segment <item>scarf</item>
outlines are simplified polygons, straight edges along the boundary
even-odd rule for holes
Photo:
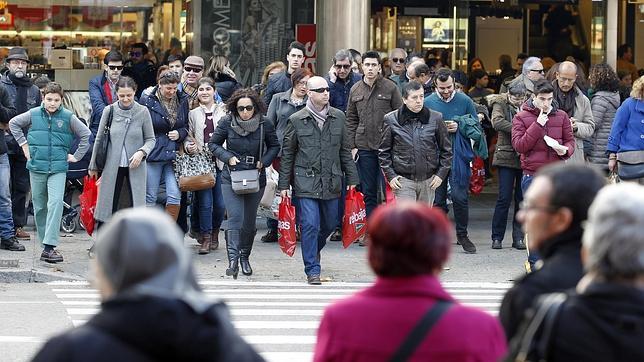
[[[200,105],[197,98],[197,94],[198,88],[193,87],[188,84],[187,82],[183,82],[182,84],[182,88],[184,92],[188,95],[189,99],[189,103],[190,111]]]
[[[260,114],[255,114],[252,118],[246,121],[242,120],[237,116],[232,116],[231,127],[234,132],[238,134],[243,137],[248,135],[253,132],[254,132],[258,129],[261,116]]]
[[[558,108],[562,110],[567,113],[569,117],[573,117],[575,108],[577,92],[574,88],[567,93],[562,91],[557,84],[554,84],[554,98],[557,102]]]
[[[323,127],[326,120],[328,116],[329,108],[329,104],[327,103],[322,109],[318,111],[313,104],[310,98],[308,98],[306,103],[306,107],[310,113],[316,121],[319,129],[322,130]]]
[[[177,121],[179,103],[178,105],[178,97],[174,96],[170,99],[166,99],[161,93],[159,89],[157,89],[156,95],[167,114],[170,122],[171,127],[174,127]]]
[[[16,87],[16,98],[15,103],[18,114],[22,114],[28,110],[27,101],[27,97],[28,91],[31,87],[33,85],[30,79],[26,76],[22,77],[16,77],[14,73],[8,71],[8,77],[11,81]]]

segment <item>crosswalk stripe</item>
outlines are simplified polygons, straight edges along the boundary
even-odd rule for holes
[[[256,348],[265,360],[272,362],[311,361],[317,338],[317,330],[325,308],[339,300],[347,298],[372,285],[372,283],[327,282],[320,286],[311,286],[302,282],[257,282],[238,280],[199,280],[207,299],[224,301],[229,309],[233,324],[244,339]],[[94,315],[100,311],[100,294],[87,282],[53,282],[49,284],[52,292],[64,307],[74,327],[83,325]],[[444,282],[443,286],[447,292],[464,305],[481,309],[494,316],[498,315],[498,311],[503,297],[511,283]]]

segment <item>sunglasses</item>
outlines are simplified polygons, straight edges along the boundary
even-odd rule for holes
[[[351,68],[351,65],[349,64],[341,65],[337,64],[333,66],[337,69],[347,69],[347,70]]]
[[[537,72],[541,74],[545,74],[545,73],[544,69],[530,69],[531,72]]]
[[[111,65],[107,67],[111,70],[121,70],[125,67],[121,65],[122,66],[113,66]]]
[[[185,72],[189,72],[198,73],[204,70],[202,68],[188,67],[184,67],[183,69]]]
[[[238,113],[241,113],[245,111],[248,112],[250,112],[254,110],[254,106],[253,105],[249,105],[247,106],[238,106],[237,109]]]
[[[142,52],[138,51],[133,51],[128,54],[131,56],[133,56],[138,57],[142,55]]]
[[[330,88],[328,87],[322,87],[324,88],[310,89],[308,90],[318,93],[330,92]]]
[[[405,61],[405,59],[403,58],[391,58],[391,61],[397,63],[404,63]]]

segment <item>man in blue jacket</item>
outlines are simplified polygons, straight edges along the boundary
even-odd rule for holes
[[[455,121],[458,116],[471,115],[475,121],[478,117],[473,101],[467,95],[456,91],[454,78],[450,69],[442,68],[437,71],[435,78],[435,85],[436,91],[425,98],[424,104],[427,108],[440,112],[447,126],[448,131],[452,136],[452,145],[456,146],[455,134],[459,131],[464,135],[466,130],[459,130],[460,124]],[[447,186],[449,182],[451,190],[451,198],[453,202],[454,215],[458,242],[467,253],[476,253],[476,248],[468,236],[468,226],[469,208],[468,203],[469,177],[465,171],[460,177],[467,177],[467,180],[456,180],[454,176],[454,164],[447,182],[443,182],[436,192],[434,205],[439,207],[448,212],[447,201]],[[463,159],[462,151],[454,147],[453,152],[454,160]],[[469,149],[464,151],[473,152],[470,144]]]
[[[362,75],[351,71],[352,62],[353,60],[349,51],[345,49],[340,49],[335,55],[333,59],[333,65],[325,79],[326,79],[330,89],[330,105],[333,107],[345,112],[348,104],[349,93],[353,85],[362,79]]]
[[[103,67],[104,71],[102,74],[90,80],[89,85],[89,94],[92,107],[92,113],[89,127],[94,137],[98,131],[99,123],[105,107],[117,101],[116,91],[115,86],[123,70],[123,55],[118,51],[111,51],[106,54]]]
[[[300,68],[303,66],[305,58],[305,46],[299,42],[295,41],[290,44],[286,57],[288,67],[286,71],[274,75],[269,78],[267,87],[264,96],[264,101],[267,106],[271,101],[274,94],[287,91],[292,87],[290,77],[296,69]]]

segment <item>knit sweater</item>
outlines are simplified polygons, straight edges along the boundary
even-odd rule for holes
[[[470,114],[475,118],[477,118],[477,113],[473,101],[466,95],[458,91],[449,102],[446,102],[435,92],[425,98],[424,105],[430,109],[441,113],[444,120],[452,120],[457,116],[461,116]]]

